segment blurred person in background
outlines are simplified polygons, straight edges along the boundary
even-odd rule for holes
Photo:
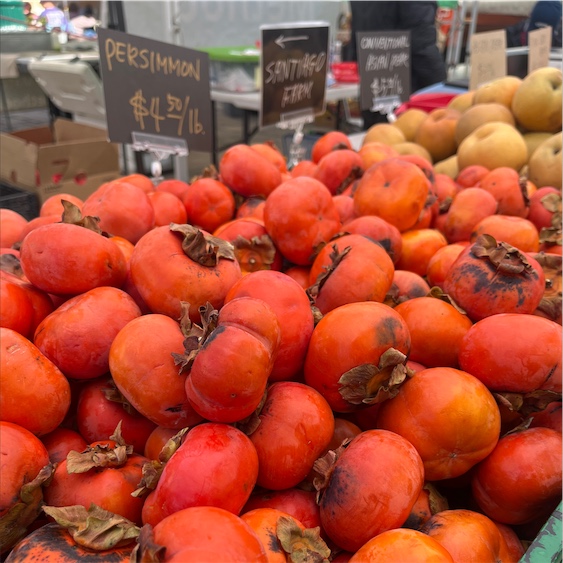
[[[529,17],[518,23],[507,28],[507,47],[519,47],[528,45],[528,32],[550,26],[552,29],[552,47],[561,48],[562,44],[562,22],[563,10],[561,0],[541,0],[535,3],[530,13]]]
[[[43,6],[43,11],[39,16],[39,21],[42,22],[44,27],[48,31],[55,29],[66,31],[68,23],[65,15],[62,9],[58,7],[55,3],[49,0],[43,0],[39,3]]]
[[[437,45],[436,17],[437,11],[437,2],[431,1],[378,1],[350,1],[351,17],[351,28],[352,34],[348,49],[344,56],[346,60],[357,61],[356,32],[402,31],[410,31],[411,55],[411,93],[423,88],[444,81],[446,77],[446,65]],[[386,114],[364,110],[362,114],[365,130],[377,123],[387,122]]]
[[[98,22],[94,16],[93,10],[91,6],[87,5],[82,12],[82,13],[74,17],[70,20],[71,32],[72,34],[80,37],[84,36],[95,35],[95,29],[99,22]]]

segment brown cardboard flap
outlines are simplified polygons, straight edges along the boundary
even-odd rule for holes
[[[93,140],[40,147],[37,156],[37,167],[39,171],[41,185],[49,183],[73,180],[77,174],[90,176],[108,172],[114,172],[119,170],[117,146],[109,143],[104,140]]]
[[[38,147],[35,143],[31,143],[12,135],[4,134],[0,134],[0,148],[2,155],[0,159],[0,177],[15,185],[32,189],[36,187],[35,175]]]
[[[54,137],[57,143],[62,143],[70,141],[81,140],[87,139],[88,140],[107,140],[107,130],[83,124],[79,124],[66,119],[59,118],[55,120],[53,125]]]
[[[55,142],[52,131],[49,127],[38,127],[40,128],[35,128],[16,131],[6,135],[6,136],[20,139],[26,142],[33,143],[38,145],[51,144]],[[4,143],[4,139],[2,139],[2,144]]]

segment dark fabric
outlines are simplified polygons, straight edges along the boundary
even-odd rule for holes
[[[351,26],[352,35],[348,50],[345,54],[346,60],[357,61],[356,46],[356,33],[371,31],[409,30],[411,34],[411,92],[415,92],[420,89],[445,80],[446,76],[445,63],[436,44],[437,37],[435,23],[437,7],[437,2],[427,1],[350,1],[352,19]],[[386,116],[369,112],[362,112],[364,119],[364,129],[375,123],[387,121]]]
[[[414,92],[426,86],[445,80],[446,76],[445,64],[436,44],[436,32],[435,21],[437,6],[437,2],[419,1],[376,1],[350,1],[352,20],[352,37],[348,54],[349,60],[357,60],[355,34],[360,31],[366,31],[411,30],[411,55],[412,77],[411,90]]]
[[[561,0],[542,0],[535,3],[530,15],[529,24],[527,30],[528,32],[548,26],[552,26],[552,47],[562,47],[561,35],[562,29],[562,4]]]

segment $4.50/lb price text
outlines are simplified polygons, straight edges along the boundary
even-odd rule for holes
[[[147,125],[146,120],[154,120],[154,130],[157,134],[161,132],[160,126],[162,121],[169,120],[173,120],[177,121],[177,135],[181,138],[185,133],[194,134],[205,134],[203,126],[199,120],[199,110],[196,108],[189,108],[190,96],[186,96],[182,98],[168,94],[164,98],[164,102],[161,106],[161,96],[153,96],[149,99],[145,98],[141,89],[138,89],[129,100],[135,120],[139,124],[141,131],[145,130]]]

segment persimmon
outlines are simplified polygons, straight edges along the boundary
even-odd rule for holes
[[[511,313],[491,315],[477,322],[467,331],[461,340],[459,351],[459,362],[462,369],[473,375],[485,384],[490,390],[517,393],[529,393],[539,389],[562,393],[562,370],[561,366],[562,346],[562,326],[540,316]]]
[[[79,197],[69,193],[60,193],[49,197],[41,204],[39,215],[41,217],[52,215],[57,215],[61,217],[64,211],[64,207],[60,200],[66,200],[76,205],[81,211],[84,200]]]
[[[1,271],[0,282],[0,327],[11,329],[21,334],[26,337],[32,337],[31,329],[33,316],[33,307],[28,295],[24,288],[19,284],[16,276]]]
[[[401,316],[388,306],[381,303],[371,302],[350,303],[336,308],[325,315],[316,326],[311,337],[304,366],[304,377],[307,384],[321,393],[335,412],[350,412],[362,408],[386,396],[392,386],[390,380],[394,368],[400,369],[410,351],[411,340],[407,325]]]
[[[353,200],[350,196],[342,194],[332,196],[335,204],[340,218],[341,223],[345,223],[355,218],[355,216]]]
[[[284,512],[274,508],[258,508],[241,514],[241,519],[253,529],[266,549],[269,563],[284,563],[296,557],[313,558],[328,558],[330,550],[319,534],[319,529],[315,530],[308,529],[296,518]]]
[[[134,248],[134,244],[122,237],[118,236],[113,236],[108,239],[119,247],[122,252],[125,258],[127,266],[127,270]]]
[[[449,303],[437,297],[425,296],[407,300],[399,304],[393,309],[402,316],[406,323],[411,337],[411,346],[409,359],[419,362],[428,367],[459,367],[458,358],[462,340],[473,325],[472,321]]]
[[[190,303],[189,315],[193,322],[199,322],[199,307],[208,301],[218,310],[223,304],[226,293],[236,281],[242,277],[241,269],[234,255],[232,247],[229,243],[215,244],[218,239],[212,238],[192,226],[172,224],[168,227],[157,227],[146,234],[135,246],[130,265],[132,281],[143,300],[153,313],[164,314],[178,320],[182,314],[181,301]]]
[[[427,296],[431,289],[429,285],[422,276],[414,272],[407,270],[396,269],[393,276],[393,282],[384,302],[389,306],[393,307],[402,302],[410,299]]]
[[[144,456],[150,460],[158,460],[161,452],[166,443],[178,433],[178,429],[166,428],[162,426],[157,426],[149,435],[146,441],[144,451]]]
[[[434,174],[434,181],[432,185],[432,193],[436,198],[436,205],[432,206],[434,212],[438,211],[441,205],[446,204],[457,196],[460,190],[459,186],[451,177],[441,173]]]
[[[278,167],[258,152],[246,144],[237,144],[226,150],[219,163],[219,172],[221,180],[226,185],[234,192],[244,197],[251,197],[260,196],[266,198],[282,183],[282,175]]]
[[[48,215],[36,217],[28,221],[21,231],[17,242],[21,243],[29,233],[37,228],[42,226],[61,222],[61,214],[51,214]]]
[[[82,546],[75,541],[67,529],[55,523],[47,523],[33,531],[16,545],[5,560],[6,563],[21,563],[35,559],[48,563],[72,563],[79,561],[86,563],[103,563],[110,560],[114,563],[129,563],[134,544],[97,551]]]
[[[279,490],[294,487],[304,479],[312,468],[315,461],[328,445],[332,437],[334,429],[334,416],[328,403],[319,392],[305,384],[288,381],[277,381],[268,388],[264,404],[259,414],[260,424],[249,436],[257,452],[259,463],[259,469],[256,483],[260,486],[272,490]]]
[[[149,554],[156,548],[161,550],[164,562],[199,563],[203,561],[252,561],[256,563],[267,563],[268,559],[265,548],[249,525],[239,517],[221,508],[210,506],[196,506],[177,511],[161,521],[152,531],[148,525],[139,537],[139,559],[143,560],[147,549]]]
[[[397,157],[403,161],[412,163],[418,166],[418,167],[425,175],[430,183],[432,191],[435,178],[435,172],[431,161],[424,157],[418,154],[401,154]]]
[[[451,243],[437,250],[429,260],[427,265],[426,278],[430,286],[436,286],[443,290],[443,282],[450,267],[457,258],[464,248],[470,244],[469,241],[458,243]]]
[[[126,263],[124,255],[115,244],[98,232],[70,223],[53,223],[36,228],[30,232],[22,242],[20,253],[21,265],[25,275],[32,284],[46,292],[58,295],[77,295],[99,286],[107,286],[120,287],[126,277]]]
[[[181,201],[189,185],[188,183],[181,180],[175,179],[164,179],[155,186],[155,191],[163,191],[171,193],[177,196]]]
[[[313,177],[323,183],[329,190],[332,195],[336,195],[342,193],[347,186],[354,180],[362,176],[364,169],[364,164],[361,156],[355,150],[349,149],[342,149],[338,150],[334,150],[326,154],[319,160]]]
[[[41,440],[47,450],[51,464],[59,463],[68,456],[69,451],[74,450],[79,452],[84,450],[88,445],[82,436],[77,432],[69,428],[60,426],[51,432],[41,437]]]
[[[287,173],[287,166],[286,159],[283,154],[275,144],[273,141],[268,141],[261,143],[254,143],[249,146],[263,156],[278,168],[281,174]]]
[[[28,221],[23,215],[13,210],[6,208],[0,208],[0,246],[8,248],[12,246],[13,244],[22,240],[21,233],[24,227],[27,225]]]
[[[233,245],[236,258],[244,275],[251,272],[263,269],[281,270],[283,263],[283,257],[275,246],[262,221],[256,218],[237,218],[221,225],[214,231],[213,235],[229,242]]]
[[[399,156],[399,152],[392,146],[378,141],[374,141],[363,144],[362,147],[357,151],[362,160],[364,170],[367,170],[372,165],[382,160],[392,157]]]
[[[539,263],[529,255],[525,255],[518,249],[504,242],[499,242],[491,235],[481,235],[475,242],[464,249],[450,267],[443,282],[443,289],[467,314],[474,322],[497,313],[532,313],[538,306],[543,296],[545,285],[545,275]]]
[[[263,221],[263,214],[265,203],[265,199],[262,197],[248,197],[241,203],[237,209],[236,214],[236,218],[255,218]]]
[[[352,234],[360,234],[368,237],[381,244],[393,261],[394,265],[398,263],[402,250],[402,239],[400,231],[393,225],[376,215],[364,215],[353,219],[343,225],[343,231]]]
[[[27,529],[39,515],[43,498],[43,491],[42,486],[52,473],[47,450],[38,438],[28,430],[17,424],[0,419],[0,469],[2,476],[0,483],[0,520],[3,532],[0,538],[0,553],[3,554],[8,551],[27,533]]]
[[[68,378],[87,379],[98,377],[108,372],[110,347],[118,332],[130,321],[141,315],[140,309],[128,294],[120,289],[111,287],[98,287],[72,298],[61,305],[40,323],[34,335],[34,342],[41,352],[53,362]]]
[[[132,496],[142,478],[142,466],[147,460],[143,456],[132,453],[132,448],[113,440],[104,440],[90,444],[83,452],[70,451],[67,457],[56,468],[49,486],[44,490],[45,504],[55,507],[64,507],[80,505],[87,509],[93,503],[104,509],[124,517],[138,525],[141,521],[141,512],[144,499]]]
[[[478,187],[471,187],[460,191],[453,200],[447,212],[447,218],[443,227],[443,233],[450,244],[462,241],[469,241],[476,225],[484,218],[493,215],[497,212],[498,202],[490,192]]]
[[[433,209],[433,205],[426,204],[422,210],[417,221],[415,223],[409,230],[416,230],[429,229],[433,222],[435,213]]]
[[[494,522],[497,528],[505,540],[510,558],[515,561],[520,561],[526,550],[522,542],[513,528],[505,524]]]
[[[385,563],[389,561],[407,561],[411,563],[424,563],[431,561],[438,563],[453,563],[454,560],[447,550],[429,536],[415,530],[397,528],[397,529],[385,531],[366,542],[349,560],[350,563]]]
[[[484,515],[472,510],[461,509],[442,511],[432,516],[423,526],[421,531],[433,539],[447,550],[455,561],[466,561],[470,563],[481,563],[485,561],[492,561],[508,563],[513,561],[504,537],[491,519]]]
[[[497,167],[480,179],[478,186],[492,194],[498,202],[498,213],[504,215],[526,218],[529,211],[529,201],[526,182],[521,180],[518,172],[512,168],[506,167]]]
[[[70,407],[71,393],[69,383],[57,366],[30,341],[19,333],[9,328],[0,328],[0,372],[2,392],[0,396],[0,409],[3,420],[15,423],[34,434],[43,435],[55,430],[63,421]]]
[[[393,280],[394,266],[391,259],[383,247],[377,243],[361,235],[350,234],[338,238],[324,246],[319,252],[311,266],[309,279],[311,286],[308,291],[316,307],[324,314],[335,308],[348,303],[370,301],[383,302]]]
[[[149,193],[155,190],[155,187],[153,181],[147,175],[139,173],[134,173],[121,177],[117,180],[131,184],[141,189],[144,193]]]
[[[407,519],[403,524],[402,528],[408,528],[418,530],[435,514],[443,510],[447,510],[449,506],[447,498],[439,492],[435,485],[426,481]]]
[[[132,320],[122,327],[111,343],[109,353],[109,370],[116,386],[133,408],[155,424],[170,428],[178,429],[198,423],[202,420],[190,404],[185,391],[186,374],[180,374],[179,369],[174,360],[173,354],[181,355],[184,350],[184,335],[178,322],[165,315],[148,313]]]
[[[318,505],[316,502],[316,491],[311,490],[307,491],[297,487],[290,488],[277,491],[261,490],[255,490],[251,495],[241,511],[242,514],[258,508],[273,508],[289,514],[298,520],[308,528],[312,528],[320,526],[320,514]]]
[[[100,228],[113,235],[122,236],[134,244],[146,233],[154,227],[155,223],[154,209],[145,190],[122,179],[118,179],[101,186],[86,199],[82,207],[83,214],[99,217],[100,221]]]
[[[123,438],[127,443],[132,445],[135,452],[142,455],[148,438],[156,426],[155,423],[146,418],[128,404],[125,398],[116,391],[116,387],[111,378],[102,377],[89,382],[82,387],[78,394],[76,409],[76,426],[80,434],[89,443],[107,440],[121,421],[121,431]]]
[[[423,486],[424,472],[422,461],[414,446],[398,434],[379,429],[364,431],[353,439],[336,458],[332,465],[326,462],[319,466],[320,460],[315,465],[320,469],[324,467],[324,480],[319,482],[320,499],[319,503],[322,526],[329,538],[342,549],[355,553],[372,538],[388,530],[399,527],[405,521]]]
[[[186,209],[181,199],[169,192],[162,190],[157,191],[155,190],[147,194],[152,206],[153,206],[155,217],[154,225],[157,226],[169,225],[171,223],[178,223],[182,224],[187,222],[187,214]]]
[[[539,517],[547,518],[561,501],[562,465],[562,439],[561,434],[550,428],[535,427],[505,435],[487,458],[481,462],[474,472],[471,483],[473,496],[479,507],[489,518],[508,525],[525,524]],[[515,489],[520,494],[514,495]]]
[[[311,150],[311,161],[317,165],[323,156],[336,149],[344,148],[351,149],[352,147],[349,137],[344,133],[340,131],[329,131],[316,140]]]
[[[422,276],[426,275],[428,264],[429,261],[436,252],[447,245],[447,240],[441,232],[435,229],[426,228],[422,229],[410,230],[402,233],[402,248],[401,257],[396,265],[398,269],[411,271]]]
[[[281,332],[281,337],[276,358],[270,376],[270,382],[293,379],[298,375],[303,366],[308,345],[314,326],[314,320],[307,295],[301,286],[289,276],[281,272],[270,270],[261,270],[250,273],[242,278],[229,289],[225,298],[225,304],[238,297],[252,297],[261,299],[267,303],[277,315]]]
[[[490,171],[489,169],[481,165],[474,165],[466,166],[460,170],[456,176],[455,181],[461,188],[477,187],[481,179],[487,175]]]
[[[297,177],[283,183],[267,198],[264,210],[264,224],[275,245],[285,257],[291,262],[298,265],[311,265],[320,245],[329,241],[340,229],[340,218],[330,192],[326,186],[314,178],[302,177]]]
[[[542,228],[550,228],[557,216],[557,213],[561,214],[561,191],[553,187],[546,187],[540,188],[530,196],[530,205],[527,219],[533,223],[540,232]]]
[[[258,457],[252,442],[243,432],[232,426],[226,424],[206,422],[191,429],[186,435],[183,442],[165,465],[155,489],[151,491],[144,501],[143,514],[143,523],[154,526],[167,517],[183,509],[198,506],[217,507],[238,515],[249,497],[255,485],[258,472]],[[177,485],[180,479],[183,484],[180,489]]]
[[[562,401],[554,401],[550,403],[542,410],[533,414],[531,424],[530,422],[530,427],[544,427],[553,429],[561,433],[562,429]]]
[[[527,252],[534,253],[540,250],[539,234],[537,229],[531,221],[520,217],[497,214],[493,214],[485,217],[475,224],[470,237],[470,242],[475,242],[479,236],[485,234],[494,237],[497,241],[501,241],[517,248],[522,252]]]
[[[311,160],[303,160],[299,162],[291,169],[290,174],[292,177],[305,176],[313,177],[316,169],[318,165]]]
[[[402,232],[410,228],[416,223],[425,204],[430,187],[430,182],[418,166],[410,162],[394,157],[372,165],[362,176],[354,193],[354,205],[357,216],[376,215],[384,219],[396,227]]]
[[[191,360],[194,354],[193,347],[189,346],[186,351],[189,356],[189,372],[185,382],[185,389],[188,400],[195,411],[208,421],[231,423],[243,420],[248,417],[257,409],[263,398],[279,347],[281,331],[277,315],[265,301],[250,297],[240,297],[228,301],[219,312],[209,310],[201,316],[205,323],[214,323],[214,328],[201,337],[195,358]]]
[[[398,433],[414,445],[424,462],[425,478],[431,481],[447,479],[461,475],[486,457],[496,446],[500,432],[500,415],[498,407],[490,391],[475,377],[463,371],[448,367],[433,367],[418,372],[401,386],[396,396],[382,403],[377,416],[377,427]]]
[[[283,271],[284,273],[293,279],[305,290],[309,287],[310,267],[306,266],[292,266]]]
[[[233,218],[235,213],[235,202],[234,195],[225,184],[214,177],[199,177],[188,187],[182,199],[187,213],[187,222],[205,231],[212,232],[220,226]]]

